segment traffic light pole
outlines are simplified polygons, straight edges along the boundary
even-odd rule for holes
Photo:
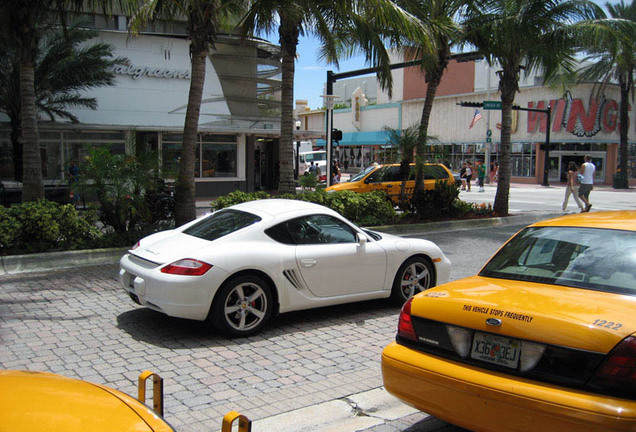
[[[550,146],[551,112],[551,105],[548,105],[547,109],[531,108],[523,108],[517,105],[512,106],[512,110],[535,112],[546,114],[546,137],[544,147],[544,165],[542,186],[549,186],[548,175],[549,167],[548,163]],[[460,102],[456,104],[465,107],[484,107],[484,103],[480,102]],[[495,105],[490,104],[494,106],[483,109],[494,109],[501,110],[501,108],[494,108]]]

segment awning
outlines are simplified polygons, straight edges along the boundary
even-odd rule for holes
[[[339,143],[333,142],[334,146],[338,145],[342,146],[344,145],[348,146],[381,145],[386,145],[388,140],[388,132],[384,131],[371,131],[367,132],[355,132],[343,133],[343,138]],[[317,139],[314,146],[323,147],[326,145],[326,140],[322,139]]]

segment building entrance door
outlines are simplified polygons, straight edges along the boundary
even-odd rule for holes
[[[567,168],[570,161],[574,161],[578,169],[584,162],[584,158],[585,154],[590,154],[592,157],[592,161],[596,167],[594,183],[605,183],[605,169],[606,153],[602,152],[591,152],[589,153],[573,151],[558,151],[550,153],[550,160],[552,161],[553,157],[559,161],[555,161],[553,166],[557,166],[559,170],[549,170],[549,181],[556,182],[567,182]]]

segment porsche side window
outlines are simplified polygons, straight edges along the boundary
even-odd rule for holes
[[[343,222],[330,216],[324,215],[313,215],[291,220],[285,223],[290,236],[296,244],[303,245],[320,244],[356,243],[356,236],[352,228]]]
[[[221,210],[205,218],[186,229],[183,233],[207,240],[212,241],[253,224],[261,220],[260,217],[250,213],[234,210]]]
[[[282,223],[277,225],[266,230],[265,233],[271,238],[276,241],[280,243],[291,245],[297,244],[292,236],[291,232],[288,228],[288,223]]]

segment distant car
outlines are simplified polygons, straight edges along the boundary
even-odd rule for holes
[[[167,432],[173,430],[159,414],[137,400],[123,393],[109,387],[45,372],[9,370],[0,370],[0,430],[6,431],[91,432],[129,431],[148,432]]]
[[[397,202],[402,182],[399,171],[400,164],[389,164],[387,165],[372,165],[351,178],[349,181],[337,184],[326,188],[326,192],[348,190],[360,193],[369,192],[376,190],[380,190],[384,191],[391,197],[394,202]],[[424,167],[424,187],[429,190],[434,189],[437,181],[447,182],[449,184],[456,184],[455,178],[448,168],[442,164],[426,164]],[[405,185],[407,193],[411,193],[415,185],[415,164],[411,164],[410,176]]]
[[[442,285],[417,295],[405,304],[400,316],[396,341],[385,348],[382,355],[383,383],[389,392],[408,404],[451,423],[476,431],[583,431],[636,430],[636,211],[588,213],[561,217],[533,224],[512,237],[488,262],[478,275]]]
[[[425,290],[449,279],[450,262],[434,243],[421,239],[402,238],[359,228],[334,211],[316,204],[294,200],[270,199],[243,203],[216,212],[174,230],[161,232],[144,238],[120,260],[120,280],[123,287],[135,302],[171,316],[196,320],[208,320],[229,336],[246,336],[259,331],[276,312],[286,312],[358,301],[391,297],[401,304],[417,292]]]

